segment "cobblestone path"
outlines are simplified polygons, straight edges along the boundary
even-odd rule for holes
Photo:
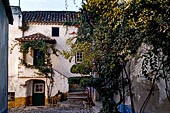
[[[48,107],[44,106],[46,107],[30,107],[16,108],[12,108],[8,110],[8,113],[94,113],[89,110],[91,109],[77,108],[70,108],[72,107],[68,108],[69,107],[65,108],[53,107]]]

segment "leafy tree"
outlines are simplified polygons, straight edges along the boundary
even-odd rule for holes
[[[149,94],[141,108],[141,113],[146,105],[152,92],[154,84],[160,79],[164,79],[167,86],[167,81],[168,77],[170,62],[169,57],[170,53],[169,38],[170,34],[169,30],[170,19],[169,14],[170,4],[169,0],[133,0],[129,1],[111,0],[83,0],[82,8],[80,13],[80,17],[75,27],[79,28],[77,36],[68,41],[71,42],[75,38],[77,39],[76,43],[71,43],[72,51],[68,54],[72,55],[79,51],[83,52],[83,60],[82,64],[89,67],[93,72],[97,72],[100,78],[96,78],[90,81],[89,86],[96,88],[102,98],[103,106],[102,113],[115,113],[119,112],[118,107],[120,104],[125,102],[125,97],[130,95],[131,101],[132,113],[135,113],[133,98],[132,84],[130,71],[126,67],[133,57],[137,57],[136,54],[138,48],[144,43],[151,47],[147,53],[145,53],[143,65],[143,74],[152,82],[152,86]],[[120,99],[117,103],[113,97],[118,94]],[[148,76],[148,65],[150,65],[150,69],[152,73],[152,76]],[[162,68],[164,73],[159,73]],[[159,61],[162,64],[157,65]]]
[[[168,0],[137,0],[133,2],[131,6],[131,10],[129,10],[128,14],[131,21],[131,25],[136,28],[140,30],[140,35],[139,35],[142,39],[143,43],[144,43],[150,46],[150,48],[144,56],[143,67],[143,73],[146,78],[151,81],[152,85],[148,95],[145,100],[141,108],[140,112],[144,112],[143,111],[148,102],[150,98],[155,85],[157,83],[161,80],[165,80],[166,87],[165,89],[168,101],[170,102],[169,95],[168,91],[169,87],[168,85],[169,77],[170,59],[169,61],[170,55],[169,51],[170,37],[170,1]],[[148,75],[148,70],[150,71],[149,73]]]

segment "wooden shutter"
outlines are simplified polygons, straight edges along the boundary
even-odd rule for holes
[[[28,53],[25,55],[25,62],[30,65],[34,65],[33,64],[34,53],[33,50],[29,49]]]

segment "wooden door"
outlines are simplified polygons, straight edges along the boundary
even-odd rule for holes
[[[45,104],[45,82],[40,80],[34,80],[33,83],[33,89],[32,104],[34,106],[44,106]]]

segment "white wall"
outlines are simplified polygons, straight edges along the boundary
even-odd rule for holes
[[[53,72],[55,73],[54,80],[54,88],[53,86],[51,96],[55,96],[60,89],[60,92],[64,92],[64,93],[68,92],[69,88],[68,80],[67,77],[64,76],[60,74],[55,71]]]
[[[50,82],[49,81],[48,79],[47,82],[45,78],[41,77],[34,72],[38,72],[37,71],[36,69],[32,69],[26,68],[19,63],[21,62],[20,60],[23,56],[19,51],[19,46],[16,46],[12,52],[11,54],[9,51],[9,87],[8,88],[10,92],[15,92],[15,97],[23,97],[30,96],[31,92],[28,96],[26,93],[27,89],[27,87],[23,87],[22,83],[23,84],[24,84],[29,80],[34,79],[38,79],[46,81],[46,85]],[[57,44],[55,45],[57,49],[59,49],[61,51],[66,50],[70,50],[70,49],[69,45],[66,44],[66,40],[75,35],[70,35],[73,31],[77,32],[77,28],[73,27],[65,27],[61,25],[29,25],[29,30],[24,33],[24,37],[25,36],[31,35],[36,33],[40,33],[51,38],[56,40]],[[72,74],[70,71],[71,66],[75,63],[75,62],[74,58],[71,63],[61,55],[57,56],[53,55],[51,56],[52,60],[53,67],[55,71],[54,81],[55,79],[54,86],[52,92],[52,96],[54,96],[58,91],[59,90],[62,92],[68,92],[69,88],[68,81],[67,77],[77,76],[81,76],[77,74]],[[10,51],[14,44],[15,38],[21,38],[22,36],[22,31],[17,27],[21,24],[19,18],[17,14],[15,14],[14,17],[14,25],[10,25],[9,31],[10,33],[9,38],[10,36],[9,43],[9,50]],[[59,27],[60,35],[59,37],[52,37],[52,27]],[[47,86],[46,88],[46,97],[47,95]]]
[[[28,25],[30,26],[28,31],[27,31],[23,34],[26,36],[37,33],[40,33],[51,38],[56,40],[57,44],[56,43],[56,48],[61,51],[66,50],[70,50],[70,47],[67,43],[66,45],[66,40],[71,37],[72,37],[74,36],[69,34],[73,32],[73,31],[77,32],[77,28],[73,27],[68,27],[68,28],[62,25]],[[73,76],[79,76],[81,75],[73,74],[71,73],[70,70],[71,67],[75,62],[74,58],[71,63],[61,55],[58,56],[58,57],[54,55],[51,56],[52,60],[53,68],[66,76],[70,77]],[[52,27],[59,27],[60,35],[59,37],[52,37]]]
[[[9,54],[8,59],[8,69],[9,73],[8,78],[8,92],[15,92],[15,97],[25,97],[26,94],[25,94],[26,89],[23,87],[19,85],[21,84],[25,84],[25,82],[27,79],[26,80],[20,79],[19,80],[18,75],[19,69],[18,71],[20,61],[19,59],[22,55],[19,51],[19,47],[18,45],[14,47],[14,45],[15,45],[17,41],[14,39],[17,38],[22,37],[22,32],[19,28],[19,26],[21,23],[19,20],[19,15],[15,14],[13,14],[14,21],[13,25],[9,25],[9,33],[8,48],[9,46],[8,51]],[[12,7],[12,11],[13,13],[13,9]],[[12,51],[12,48],[14,48],[14,49]]]
[[[146,79],[142,73],[142,63],[144,58],[136,57],[137,58],[133,58],[127,65],[127,69],[130,73],[130,74],[132,81],[132,89],[135,95],[134,96],[134,100],[136,113],[137,111],[138,113],[144,101],[148,95],[152,84],[149,80]],[[168,102],[165,90],[165,81],[163,80],[159,80],[161,81],[157,81],[156,85],[155,83],[155,88],[145,109],[144,112],[149,113],[169,113],[170,110],[169,105],[170,107],[170,103]],[[138,50],[137,54],[138,56],[142,56],[150,47],[148,45],[142,44],[142,45]],[[127,98],[126,103],[126,105],[130,105],[130,98]],[[150,68],[148,68],[148,73],[150,72]]]
[[[0,0],[0,113],[2,113],[6,110],[7,110],[8,105],[7,98],[8,94],[7,93],[8,85],[7,87],[8,67],[8,18],[6,16],[5,10],[3,4],[2,5],[2,0]]]
[[[9,58],[8,56],[9,61],[8,65],[9,71],[9,76],[15,76],[15,78],[17,74],[18,76],[18,65],[20,62],[19,57],[23,55],[19,52],[19,46],[15,46],[15,49],[14,46],[17,42],[18,43],[15,39],[15,38],[19,38],[22,37],[22,32],[19,28],[19,23],[21,24],[20,20],[19,22],[19,18],[18,16],[20,15],[15,15],[17,14],[13,15],[14,21],[13,25],[9,25],[9,42],[8,40],[9,45],[8,43],[9,49],[8,48],[9,52]],[[11,49],[14,48],[14,50]]]

